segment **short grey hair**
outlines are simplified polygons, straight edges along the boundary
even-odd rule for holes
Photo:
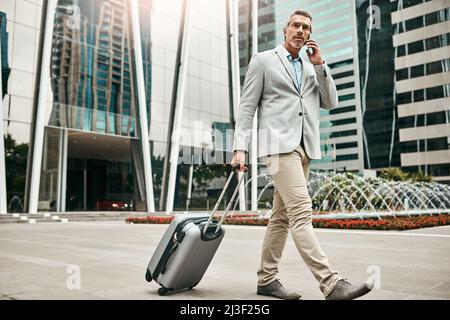
[[[296,10],[295,10],[289,17],[286,23],[285,27],[288,27],[291,19],[293,16],[300,15],[304,16],[310,19],[312,23],[312,14],[306,10],[300,9]]]

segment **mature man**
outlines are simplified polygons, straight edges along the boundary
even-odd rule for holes
[[[274,49],[259,53],[253,56],[249,65],[244,84],[234,138],[234,153],[232,164],[240,164],[240,170],[245,170],[246,153],[251,134],[252,120],[257,109],[259,122],[258,139],[258,158],[265,164],[273,179],[275,189],[273,203],[273,212],[267,227],[262,250],[261,263],[257,272],[258,280],[257,293],[285,299],[301,299],[300,294],[286,289],[280,283],[278,273],[278,264],[282,255],[289,229],[299,253],[318,281],[320,289],[327,299],[353,299],[368,293],[372,286],[365,283],[355,287],[343,279],[331,267],[315,236],[312,225],[312,203],[307,188],[310,159],[321,159],[319,124],[319,108],[331,109],[337,106],[338,100],[336,88],[328,67],[322,57],[320,48],[316,41],[310,39],[312,28],[312,15],[305,10],[297,10],[289,18],[283,31],[286,41]],[[309,62],[303,61],[299,55],[300,49],[306,45]]]

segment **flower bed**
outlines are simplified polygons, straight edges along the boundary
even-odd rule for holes
[[[440,214],[442,215],[403,217],[388,217],[381,220],[375,219],[313,219],[313,227],[318,228],[349,229],[380,230],[406,230],[438,226],[450,225],[450,214]],[[223,224],[242,225],[247,225],[266,226],[268,222],[268,218],[262,218],[255,215],[234,215],[236,216],[226,218]],[[145,217],[131,217],[126,219],[126,223],[151,224],[168,224],[173,220],[174,216],[149,216]],[[220,215],[215,218],[220,219]]]
[[[401,217],[388,217],[381,220],[370,219],[358,220],[346,220],[318,219],[313,221],[314,227],[321,228],[348,229],[380,230],[407,230],[439,226],[450,225],[450,215],[446,214],[441,215],[425,216]]]
[[[260,225],[267,225],[267,221],[263,224],[259,224],[256,222],[261,222],[261,220],[268,220],[266,219],[258,218],[256,214],[249,214],[247,215],[243,214],[234,215],[229,217],[230,218],[225,218],[224,223],[227,224],[237,224]],[[169,224],[174,218],[174,216],[148,216],[144,217],[130,217],[126,219],[126,223],[147,224]],[[215,216],[216,221],[221,219],[221,216]]]
[[[174,218],[174,216],[148,216],[144,217],[132,217],[126,218],[126,223],[145,224],[169,224]]]

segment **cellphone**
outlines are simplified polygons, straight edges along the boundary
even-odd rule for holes
[[[308,52],[306,53],[313,54],[314,53],[314,49],[309,47],[307,47],[306,51]],[[307,39],[308,40],[310,40],[310,34]]]

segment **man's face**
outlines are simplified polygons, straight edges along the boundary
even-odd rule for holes
[[[283,29],[283,32],[285,36],[285,42],[290,46],[296,49],[300,49],[305,43],[308,39],[310,35],[311,31],[311,20],[307,17],[300,15],[294,15],[290,20],[288,26]]]

